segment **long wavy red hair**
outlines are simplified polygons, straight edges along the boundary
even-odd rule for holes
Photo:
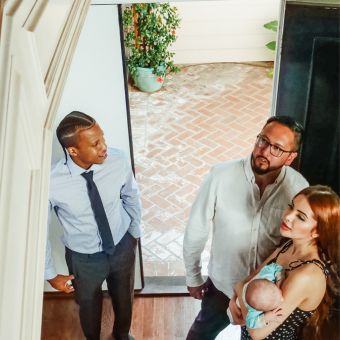
[[[309,340],[312,333],[312,339],[325,339],[322,335],[324,327],[328,320],[330,307],[333,302],[335,297],[339,295],[339,281],[340,259],[339,245],[340,243],[340,198],[330,187],[321,185],[314,185],[304,189],[295,196],[302,194],[306,197],[317,221],[317,231],[319,235],[316,240],[320,258],[328,268],[329,272],[327,279],[327,286],[325,296],[315,312],[309,321],[305,331],[305,338]]]

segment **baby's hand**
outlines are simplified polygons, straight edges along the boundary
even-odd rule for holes
[[[264,319],[267,325],[268,324],[273,322],[278,323],[282,323],[283,321],[282,308],[280,307],[278,307],[275,309],[264,313]]]

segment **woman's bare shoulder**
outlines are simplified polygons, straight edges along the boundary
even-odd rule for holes
[[[299,273],[299,275],[307,276],[308,277],[318,277],[325,278],[325,271],[324,273],[325,266],[321,261],[319,258],[314,258],[313,260],[301,261],[295,261],[290,263],[287,272],[295,273]]]
[[[291,280],[295,282],[308,283],[313,282],[316,280],[318,280],[326,282],[325,277],[325,275],[322,268],[318,265],[312,262],[310,263],[305,263],[295,268],[290,268],[290,270],[286,270],[286,279],[290,281]]]
[[[304,297],[308,300],[314,305],[313,301],[319,301],[324,295],[326,288],[326,278],[321,268],[313,263],[308,263],[287,273],[288,275],[283,283],[282,289],[288,293],[293,292],[299,293],[301,297]]]

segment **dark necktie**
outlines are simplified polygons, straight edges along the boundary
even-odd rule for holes
[[[114,243],[109,224],[104,208],[103,204],[96,185],[93,179],[93,171],[88,171],[90,172],[85,172],[81,174],[87,181],[87,185],[88,193],[95,219],[97,223],[99,231],[102,241],[102,246],[104,251],[109,254],[113,254],[114,250]]]

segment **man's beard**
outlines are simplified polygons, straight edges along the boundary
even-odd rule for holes
[[[263,175],[268,173],[276,171],[282,168],[283,166],[284,165],[273,167],[270,166],[270,162],[264,157],[262,156],[261,158],[265,159],[267,161],[268,165],[268,167],[264,169],[260,167],[256,166],[255,161],[253,154],[251,156],[251,164],[253,172],[259,175]]]

